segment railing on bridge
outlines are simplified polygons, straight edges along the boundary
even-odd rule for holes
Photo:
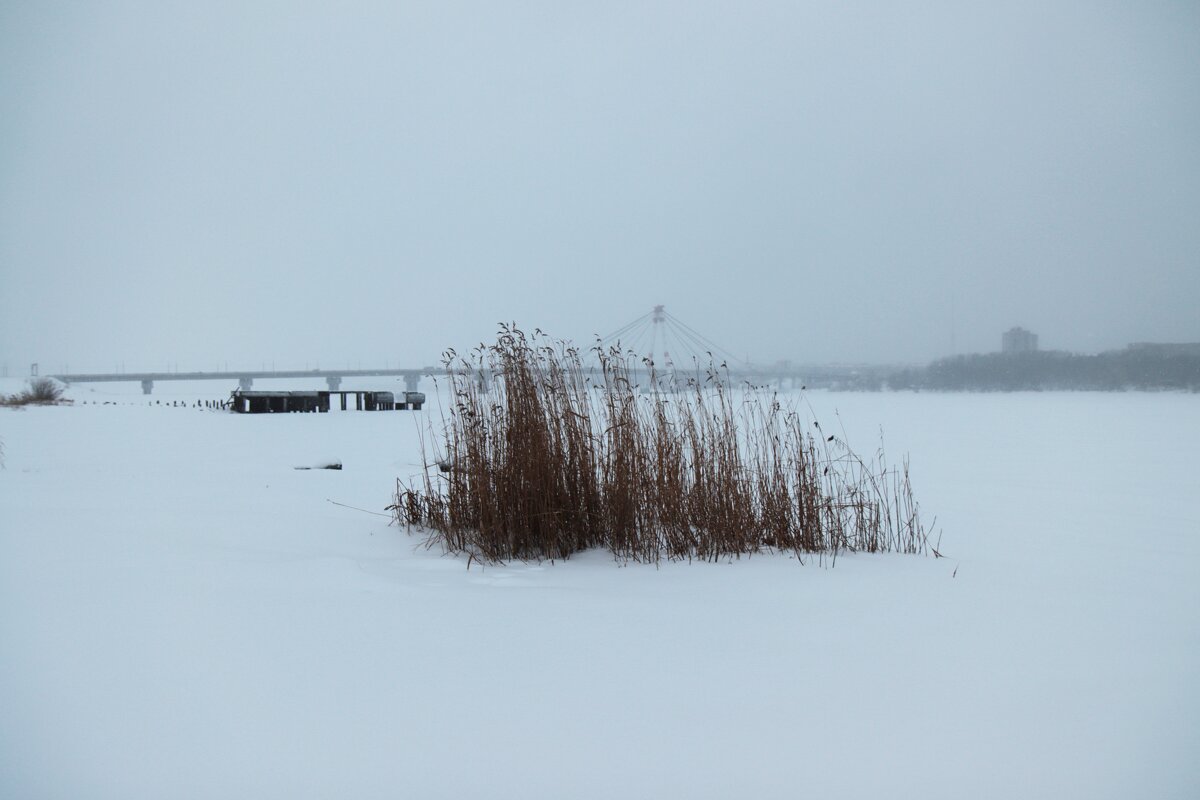
[[[126,382],[140,383],[144,394],[151,394],[155,383],[162,381],[197,381],[216,380],[237,381],[240,388],[245,391],[251,390],[254,380],[318,378],[324,379],[331,391],[339,391],[343,379],[355,377],[403,377],[407,391],[417,391],[421,378],[427,375],[437,374],[441,371],[428,367],[416,368],[353,369],[337,370],[262,370],[195,372],[90,373],[63,373],[50,376],[65,383]]]

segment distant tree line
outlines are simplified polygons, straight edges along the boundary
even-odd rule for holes
[[[1071,390],[1116,391],[1129,389],[1140,390],[1179,390],[1200,391],[1200,354],[1164,354],[1128,349],[1092,355],[1080,355],[1054,351],[1046,351],[1011,354],[994,353],[957,356],[938,360],[923,368],[906,369],[889,375],[887,385],[894,390],[976,391]]]

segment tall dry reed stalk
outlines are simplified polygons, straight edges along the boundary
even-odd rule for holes
[[[598,367],[586,367],[579,349],[504,325],[494,345],[478,347],[470,356],[445,355],[452,401],[445,424],[441,473],[428,470],[419,486],[398,482],[393,510],[397,522],[429,531],[430,543],[486,561],[560,559],[589,548],[606,547],[618,559],[651,562],[667,559],[719,559],[770,550],[824,558],[846,551],[925,553],[928,541],[910,485],[907,461],[898,469],[888,468],[881,449],[869,463],[858,456],[838,436],[828,436],[771,393],[732,389],[726,376],[714,366],[689,378],[658,374],[653,363],[613,348],[592,348]]]

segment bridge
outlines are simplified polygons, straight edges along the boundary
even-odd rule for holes
[[[177,381],[236,380],[243,391],[249,391],[256,379],[324,378],[331,391],[339,391],[343,378],[392,376],[404,378],[407,391],[417,391],[421,376],[442,372],[439,368],[423,367],[419,368],[353,369],[335,370],[257,370],[202,372],[91,373],[71,374],[54,374],[48,376],[67,384],[106,382],[140,382],[144,394],[151,394],[155,383],[165,381]]]
[[[243,371],[51,374],[47,376],[65,383],[140,382],[144,394],[151,394],[156,382],[181,381],[236,380],[243,391],[252,390],[254,380],[312,378],[324,378],[331,392],[338,392],[343,379],[357,377],[400,377],[404,379],[406,391],[417,392],[421,377],[445,375],[446,370],[440,367],[335,370],[307,370]],[[763,385],[821,388],[839,387],[850,388],[876,385],[895,369],[876,365],[796,365],[785,363],[775,365],[751,367],[729,365],[727,375],[732,381]],[[659,371],[660,376],[685,369],[676,363]],[[640,368],[631,371],[636,380],[648,380],[648,373]]]
[[[851,364],[797,364],[782,362],[768,365],[754,364],[735,355],[667,312],[662,304],[601,339],[603,345],[616,345],[650,359],[660,375],[692,372],[711,363],[723,367],[722,372],[735,382],[748,382],[752,384],[820,388],[876,388],[898,367],[883,365]],[[444,367],[425,366],[417,368],[278,370],[239,370],[235,371],[57,374],[47,376],[66,383],[117,382],[140,382],[144,394],[150,394],[156,382],[175,381],[236,380],[243,391],[251,390],[254,380],[274,379],[323,378],[331,391],[339,391],[343,379],[354,377],[402,377],[407,391],[416,392],[422,376],[445,375]]]

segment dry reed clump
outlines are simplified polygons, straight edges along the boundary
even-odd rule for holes
[[[734,391],[715,367],[688,379],[657,374],[653,364],[613,348],[593,347],[599,367],[586,367],[577,348],[504,326],[495,345],[481,346],[467,359],[448,351],[446,359],[452,401],[445,427],[441,474],[426,471],[422,485],[398,483],[392,511],[397,522],[427,529],[430,543],[486,561],[558,559],[589,548],[605,547],[619,559],[654,563],[664,558],[713,560],[770,550],[832,558],[842,551],[924,553],[928,542],[911,489],[907,465],[889,470],[881,449],[870,463],[858,457],[837,436],[826,436],[773,396],[750,388]]]
[[[50,405],[70,402],[62,400],[63,386],[51,378],[41,377],[32,380],[29,387],[17,394],[6,396],[0,396],[0,406],[16,407],[30,405]]]

